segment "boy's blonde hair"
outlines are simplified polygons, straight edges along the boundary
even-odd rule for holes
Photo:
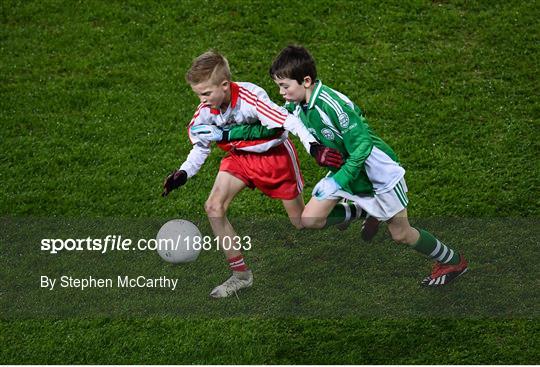
[[[188,83],[192,85],[198,84],[202,82],[210,81],[215,85],[220,84],[223,80],[231,81],[231,73],[227,59],[222,55],[215,51],[211,50],[204,53],[193,60],[191,67],[187,72],[185,78]]]

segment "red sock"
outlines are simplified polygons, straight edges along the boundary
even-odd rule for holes
[[[232,271],[240,272],[247,271],[248,269],[247,265],[244,263],[244,259],[243,255],[239,255],[239,256],[227,259],[229,266]]]

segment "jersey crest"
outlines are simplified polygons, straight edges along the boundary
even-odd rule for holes
[[[333,140],[335,139],[335,135],[334,135],[333,131],[328,128],[323,128],[321,131],[321,133],[325,138],[329,140]]]
[[[338,116],[339,123],[342,128],[347,128],[349,125],[349,121],[350,123],[347,113],[343,112]]]

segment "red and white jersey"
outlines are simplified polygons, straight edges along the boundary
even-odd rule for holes
[[[188,127],[188,134],[193,147],[180,169],[187,172],[189,178],[197,173],[210,153],[210,146],[193,135],[190,130],[192,126],[201,125],[213,125],[221,127],[243,124],[252,124],[259,123],[269,128],[283,128],[287,130],[282,135],[272,138],[247,141],[236,141],[217,144],[226,151],[233,149],[257,153],[264,152],[284,142],[287,138],[287,131],[291,132],[299,137],[308,152],[310,147],[309,143],[317,141],[299,119],[291,114],[284,108],[271,101],[265,90],[252,83],[244,82],[231,82],[231,103],[225,112],[200,104],[197,109]]]

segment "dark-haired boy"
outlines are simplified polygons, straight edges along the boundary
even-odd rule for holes
[[[307,228],[321,228],[365,215],[364,210],[370,216],[387,223],[392,239],[398,243],[406,244],[422,254],[435,261],[431,274],[423,279],[421,283],[426,286],[443,286],[467,271],[468,263],[466,259],[425,230],[414,228],[410,225],[407,214],[407,188],[404,177],[405,171],[401,166],[395,153],[369,126],[359,107],[343,94],[323,84],[318,78],[314,59],[304,47],[296,46],[288,46],[282,50],[273,62],[270,71],[270,75],[279,88],[279,93],[286,101],[286,109],[301,120],[311,133],[325,146],[338,150],[342,155],[345,162],[340,168],[330,168],[329,174],[318,182],[313,191],[311,200],[307,203],[301,217],[302,227]],[[343,198],[357,204],[353,206],[342,203]]]
[[[286,100],[288,110],[301,119],[311,133],[323,144],[341,152],[346,163],[339,168],[330,168],[331,173],[315,186],[312,199],[307,203],[302,215],[302,226],[309,228],[322,228],[328,224],[328,220],[340,199],[347,198],[357,203],[371,215],[388,224],[388,229],[394,241],[409,245],[415,250],[436,261],[431,274],[422,280],[422,284],[428,286],[443,286],[468,270],[468,264],[466,259],[425,230],[413,228],[409,223],[407,215],[407,188],[404,177],[406,171],[400,166],[397,156],[389,146],[372,131],[359,108],[345,95],[324,85],[318,78],[314,59],[304,47],[296,46],[288,46],[282,50],[273,62],[270,71],[270,75],[279,88],[280,95]]]

